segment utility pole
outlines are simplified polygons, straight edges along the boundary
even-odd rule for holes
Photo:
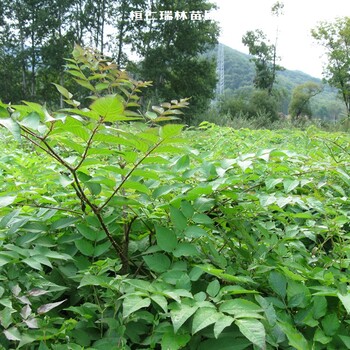
[[[219,96],[223,94],[224,92],[225,83],[224,78],[225,80],[224,73],[225,73],[224,68],[224,45],[220,43],[218,44],[217,61],[217,66],[216,71],[218,79],[217,85],[216,88],[216,94],[215,99],[218,100]]]

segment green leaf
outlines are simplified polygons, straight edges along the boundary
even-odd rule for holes
[[[149,111],[148,110],[145,114],[145,117],[151,120],[155,120],[158,116],[156,113]]]
[[[68,299],[64,299],[64,300],[58,302],[45,304],[40,306],[37,310],[37,313],[40,315],[46,313],[60,305],[66,301]]]
[[[3,332],[5,336],[8,340],[16,341],[20,341],[21,339],[21,335],[17,328],[16,327],[12,327],[8,329],[3,331]]]
[[[34,130],[38,130],[40,123],[40,115],[35,112],[31,112],[21,120],[19,124],[21,124],[21,125]]]
[[[105,238],[105,235],[100,235],[100,233],[89,226],[83,224],[80,224],[76,225],[76,227],[80,234],[81,234],[88,240],[93,241],[97,241],[98,237],[100,240]]]
[[[30,258],[23,259],[22,262],[26,264],[32,268],[36,270],[41,271],[42,269],[42,267],[40,263],[34,259],[30,257]]]
[[[23,101],[24,104],[28,106],[26,109],[26,111],[30,112],[35,111],[40,117],[45,118],[45,115],[47,112],[44,106],[43,106],[38,103],[31,102],[27,101]],[[16,109],[18,109],[17,106]]]
[[[316,321],[317,320],[323,317],[327,314],[327,300],[325,297],[321,296],[315,296],[312,298],[313,304],[313,317]]]
[[[149,268],[153,271],[161,273],[167,271],[169,268],[171,263],[169,258],[165,255],[164,254],[156,253],[156,254],[144,256],[143,258]]]
[[[284,180],[281,178],[270,178],[265,181],[267,191],[268,190],[269,190],[273,188],[278,184],[282,182]]]
[[[184,304],[178,304],[178,309],[172,310],[171,309],[170,314],[175,334],[183,324],[197,311],[198,307],[197,305],[193,306],[191,306]]]
[[[172,231],[164,227],[158,226],[156,226],[156,235],[157,245],[163,250],[167,252],[171,252],[172,251],[176,248],[177,244],[177,238],[175,232]]]
[[[194,334],[206,327],[214,323],[219,319],[220,315],[221,314],[217,312],[216,308],[206,307],[202,307],[204,308],[199,308],[196,312],[193,318],[192,329],[192,334]]]
[[[196,246],[196,245],[193,244],[188,242],[181,242],[179,243],[178,243],[176,248],[173,252],[173,255],[176,257],[186,256],[187,257],[193,256],[198,256],[199,254],[199,252]]]
[[[338,335],[339,337],[342,341],[346,347],[346,349],[350,349],[350,337],[348,336],[342,335]],[[327,337],[322,339],[326,340],[330,339],[332,339]],[[325,344],[324,342],[323,344]]]
[[[204,214],[197,213],[193,215],[193,220],[195,223],[207,225],[213,224],[213,221],[208,215]]]
[[[235,320],[235,324],[239,327],[239,329],[244,336],[260,349],[265,350],[263,349],[266,349],[265,337],[266,339],[265,329],[262,323],[259,321],[255,319],[238,319],[240,320]]]
[[[6,195],[4,196],[0,196],[0,208],[1,208],[11,205],[16,200],[16,196]]]
[[[220,311],[223,312],[234,315],[237,319],[237,317],[243,318],[241,317],[259,317],[259,313],[263,311],[260,306],[250,301],[244,299],[238,298],[230,300],[228,300],[223,302],[220,306]]]
[[[188,226],[184,232],[185,236],[189,238],[199,238],[205,236],[207,236],[207,232],[203,229],[197,226]]]
[[[83,238],[82,239],[76,240],[74,242],[77,249],[83,254],[87,256],[93,256],[94,252],[94,248],[93,244],[89,241]]]
[[[149,194],[150,192],[149,188],[143,184],[138,182],[130,181],[126,181],[123,186],[123,188],[128,189],[132,189],[142,193]],[[136,161],[137,156],[137,154],[135,159]],[[133,155],[132,158],[134,159]],[[132,163],[133,161],[129,162]]]
[[[251,342],[250,342],[244,338],[237,338],[237,337],[233,335],[231,336],[226,336],[222,338],[216,339],[209,339],[201,342],[198,348],[198,350],[245,350],[250,349],[249,346],[251,346]]]
[[[245,160],[243,161],[237,161],[237,165],[241,168],[244,173],[248,167],[249,168],[252,164],[252,161],[250,160]]]
[[[234,320],[234,318],[230,316],[219,313],[219,315],[220,315],[218,319],[215,323],[214,328],[214,334],[215,338],[218,338],[224,329],[232,324]]]
[[[151,295],[151,297],[152,301],[153,301],[161,307],[164,312],[167,312],[167,306],[168,304],[167,300],[164,296],[155,294],[153,295]]]
[[[0,99],[0,118],[5,118],[9,117],[9,113],[7,109],[9,106],[5,104],[2,103]]]
[[[159,133],[161,137],[165,139],[165,138],[174,137],[180,135],[184,126],[185,125],[177,124],[169,124],[160,128]]]
[[[109,88],[108,87],[110,86],[110,83],[98,83],[95,85],[95,89],[98,91],[104,90]]]
[[[209,284],[206,291],[209,296],[214,297],[219,293],[220,289],[220,284],[218,280],[216,279],[209,283]]]
[[[62,110],[70,113],[75,114],[76,114],[80,116],[84,116],[90,118],[94,120],[99,120],[100,118],[99,114],[92,110],[86,109],[87,108],[83,109],[74,108],[72,109],[66,109]]]
[[[125,318],[129,316],[133,313],[142,308],[146,308],[150,306],[151,302],[151,298],[143,298],[139,296],[135,295],[128,295],[123,301],[123,318]]]
[[[78,218],[72,217],[68,217],[66,218],[62,218],[58,220],[57,220],[52,224],[51,229],[54,230],[58,230],[71,226],[79,220]]]
[[[88,80],[74,79],[78,84],[94,92],[95,90],[92,84],[87,81]],[[80,72],[71,70],[71,71],[68,72],[71,74],[80,77],[83,79],[86,77]]]
[[[183,171],[189,168],[190,164],[190,158],[187,154],[185,155],[180,157],[175,164],[174,163],[173,170],[174,172],[178,172]]]
[[[1,253],[0,254],[0,267],[4,266],[13,260],[10,256],[4,255]]]
[[[17,140],[19,143],[21,140],[21,130],[19,124],[12,119],[13,118],[0,118],[0,125],[1,125],[7,129],[12,134],[16,141]]]
[[[164,334],[162,338],[161,345],[162,349],[171,350],[176,350],[184,348],[185,345],[190,341],[191,337],[189,334],[182,334],[182,335],[173,333],[173,330],[170,330]]]
[[[280,296],[283,300],[285,298],[286,294],[287,282],[287,278],[286,280],[285,276],[278,272],[272,271],[269,276],[269,282],[270,286],[276,294]]]
[[[86,286],[101,286],[106,287],[110,286],[110,284],[112,280],[112,278],[105,276],[104,276],[84,275],[81,280],[78,288],[80,288]]]
[[[97,196],[101,192],[102,188],[100,183],[94,182],[86,182],[85,184],[87,188],[88,188],[90,192],[93,196]]]
[[[181,211],[184,216],[188,219],[189,219],[193,216],[194,212],[194,209],[190,202],[186,201],[182,201],[181,204]]]
[[[340,327],[341,324],[339,320],[337,315],[334,313],[333,313],[326,315],[321,321],[321,325],[322,323],[324,333],[328,336],[334,336],[337,332]]]
[[[345,308],[348,314],[350,313],[350,294],[345,295],[345,296],[340,293],[337,294],[337,295],[340,300]]]
[[[111,246],[111,243],[108,239],[107,241],[101,244],[96,245],[94,251],[94,257],[98,257],[100,256],[109,250]],[[103,231],[102,233],[104,234]]]
[[[122,115],[124,111],[123,104],[121,100],[118,96],[112,95],[107,95],[109,96],[102,97],[98,99],[91,104],[90,109],[97,113],[107,121],[111,122],[119,120],[121,116],[124,120],[125,117]]]
[[[9,327],[13,322],[12,313],[16,312],[12,309],[8,307],[5,307],[4,309],[0,311],[0,323],[5,329]]]
[[[69,100],[72,99],[73,95],[65,88],[62,86],[58,84],[52,83],[60,93],[62,95],[67,99]]]
[[[287,179],[283,181],[283,184],[285,192],[288,193],[295,189],[299,184],[299,180]]]
[[[186,228],[187,224],[187,219],[179,209],[172,206],[170,206],[170,217],[173,224],[176,229],[182,230]]]
[[[65,174],[61,174],[59,178],[59,180],[60,184],[64,187],[66,187],[70,185],[75,181],[69,177],[69,176]]]
[[[302,283],[290,280],[288,283],[287,293],[288,305],[290,307],[305,307],[309,305],[310,299],[311,297],[309,289],[303,284]]]
[[[320,328],[318,328],[315,333],[313,340],[316,342],[318,342],[325,345],[326,344],[330,343],[332,341],[332,337],[327,337],[324,333]]]
[[[269,195],[265,194],[263,194],[259,196],[259,199],[261,206],[266,207],[276,202],[276,198],[274,194]]]
[[[224,271],[219,269],[214,268],[210,265],[197,265],[198,267],[204,271],[209,274],[217,277],[228,282],[241,283],[247,283],[254,284],[254,282],[250,277],[246,276],[237,276],[222,272]]]
[[[286,322],[278,321],[278,324],[287,337],[290,345],[296,349],[297,350],[310,350],[309,344],[303,335],[291,325],[290,324]]]

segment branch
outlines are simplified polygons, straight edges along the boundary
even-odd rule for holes
[[[82,155],[81,161],[73,168],[75,172],[79,167],[80,167],[86,158],[87,156],[88,150],[89,150],[92,143],[93,137],[95,136],[98,129],[103,121],[103,118],[101,118],[94,129],[93,130],[88,141],[85,149]]]
[[[45,205],[30,204],[20,203],[16,203],[16,205],[25,206],[27,206],[37,208],[53,209],[54,210],[66,212],[72,213],[77,215],[81,215],[82,213],[78,211],[70,209],[58,207],[56,207]]]
[[[98,211],[101,211],[111,200],[121,188],[132,174],[143,161],[158,147],[160,146],[160,144],[165,140],[161,140],[150,149],[134,166],[129,172],[123,179],[121,182],[113,192],[110,196],[105,202],[105,203],[98,208]]]
[[[24,132],[23,136],[32,143],[53,158],[62,165],[69,170],[72,171],[72,167],[57,154],[48,143],[46,140],[47,134],[44,138],[36,134],[27,128],[23,126],[20,126],[21,130]],[[35,138],[44,144],[47,148],[46,148],[42,146],[36,141],[30,138],[27,134],[28,134]]]

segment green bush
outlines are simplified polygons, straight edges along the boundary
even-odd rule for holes
[[[223,98],[219,104],[219,115],[231,115],[232,118],[244,118],[248,119],[255,118],[261,118],[266,120],[266,126],[272,122],[278,119],[278,105],[277,100],[274,96],[270,96],[266,90],[243,90],[233,95],[225,96]]]

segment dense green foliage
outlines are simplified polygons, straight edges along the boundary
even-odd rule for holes
[[[248,47],[249,53],[252,57],[251,59],[255,65],[255,73],[254,84],[257,89],[266,90],[271,96],[274,84],[275,84],[277,71],[283,70],[285,69],[277,64],[278,58],[277,53],[278,31],[278,27],[274,44],[271,44],[263,31],[259,29],[252,31],[248,31],[242,38],[242,43]],[[279,17],[283,12],[284,4],[281,2],[276,2],[271,9],[271,13],[275,16]]]
[[[344,18],[339,18],[334,22],[324,22],[320,24],[316,28],[312,30],[312,35],[321,45],[325,47],[328,60],[328,62],[324,72],[326,81],[337,89],[346,107],[348,118],[350,115],[350,17],[342,17]]]
[[[169,100],[176,96],[184,96],[191,97],[191,102],[185,122],[190,124],[194,114],[198,115],[207,109],[210,102],[214,97],[214,90],[216,83],[216,62],[200,55],[217,44],[217,38],[219,34],[219,29],[216,22],[207,20],[169,20],[152,23],[147,30],[139,35],[138,53],[144,58],[136,70],[140,78],[152,81],[153,85],[149,90],[149,96],[155,101]],[[202,0],[182,1],[175,1],[163,0],[158,7],[159,11],[175,11],[180,9],[190,14],[193,10],[201,14],[210,13],[214,5]]]
[[[225,72],[225,94],[223,98],[226,100],[232,100],[244,94],[244,98],[248,99],[252,91],[254,84],[254,80],[255,70],[254,65],[250,60],[250,56],[233,49],[226,46],[224,48]],[[313,82],[318,84],[322,84],[321,79],[318,79],[299,71],[291,71],[286,69],[282,71],[277,72],[275,88],[280,92],[281,98],[278,98],[277,106],[277,111],[287,115],[293,91],[297,86],[309,82]],[[321,93],[311,99],[310,103],[312,114],[315,118],[319,118],[334,121],[339,120],[345,111],[344,105],[341,100],[337,97],[337,91],[326,84]],[[215,53],[210,51],[209,57],[213,57]],[[218,114],[226,114],[221,109]]]
[[[235,94],[231,95],[230,94],[222,96],[219,105],[220,114],[235,117],[239,116],[248,119],[259,117],[264,118],[266,122],[273,121],[278,119],[278,108],[281,105],[277,103],[278,97],[273,95],[269,95],[267,90],[245,88],[237,91]],[[266,123],[266,127],[270,123]]]
[[[269,43],[267,39],[265,34],[260,30],[253,31],[249,31],[243,36],[242,41],[244,45],[248,46],[249,52],[252,56],[251,60],[255,63],[255,71],[254,86],[259,89],[266,89],[270,95],[271,94],[276,78],[276,71],[284,69],[276,64],[276,49],[275,45]]]
[[[119,67],[126,67],[137,79],[153,81],[153,87],[148,90],[147,96],[157,105],[176,96],[191,97],[192,103],[186,121],[190,122],[194,114],[199,114],[208,107],[216,85],[215,62],[197,56],[217,43],[218,27],[216,22],[205,17],[205,13],[209,14],[214,7],[208,0],[177,1],[159,0],[150,2],[141,0],[21,0],[15,1],[3,0],[0,7],[0,98],[3,102],[16,104],[23,100],[28,100],[39,103],[45,103],[51,107],[64,106],[63,99],[58,98],[52,82],[67,86],[68,82],[64,74],[64,58],[68,57],[75,43],[96,48],[114,58]],[[81,90],[72,84],[68,87],[78,97]],[[185,14],[186,19],[175,18],[176,12]],[[192,13],[199,13],[201,18],[191,19]],[[172,19],[164,19],[164,13],[171,13]],[[150,13],[153,20],[147,20]],[[190,74],[193,78],[187,79]]]
[[[12,106],[0,104],[1,152],[0,173],[4,180],[0,185],[0,349],[86,349],[95,350],[140,349],[298,349],[350,349],[349,232],[349,135],[340,133],[328,134],[317,129],[269,131],[234,130],[204,123],[197,129],[182,131],[182,126],[177,124],[158,126],[186,106],[186,101],[174,101],[157,106],[143,115],[133,110],[138,107],[141,89],[147,88],[148,83],[136,82],[92,51],[84,51],[77,47],[68,67],[70,75],[79,76],[76,82],[90,90],[92,102],[87,106],[80,105],[65,87],[55,86],[72,108],[52,112],[35,102]]]
[[[289,113],[292,118],[298,118],[301,116],[306,116],[311,117],[312,113],[310,101],[311,99],[322,91],[322,86],[313,82],[307,82],[307,83],[297,86],[293,91],[291,102],[289,108]]]

